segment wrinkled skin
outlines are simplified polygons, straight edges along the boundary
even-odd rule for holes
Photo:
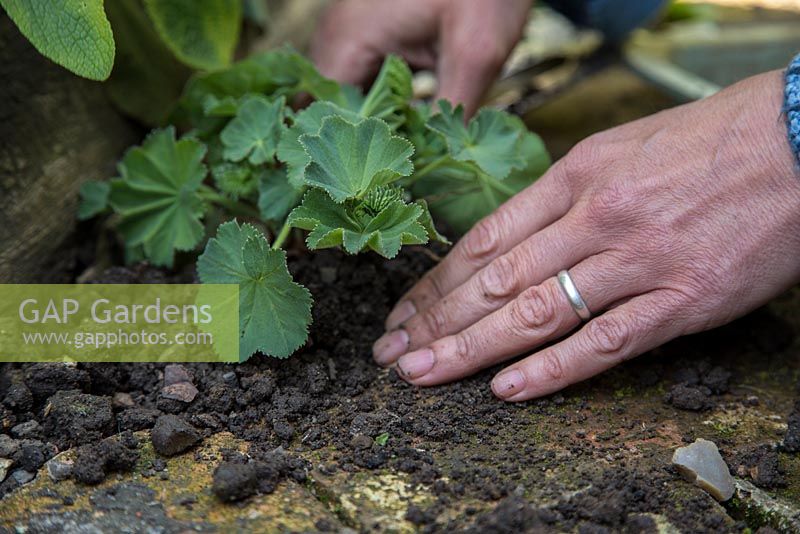
[[[521,36],[532,1],[526,0],[344,0],[333,4],[320,24],[312,44],[311,55],[323,74],[337,80],[361,86],[368,84],[376,75],[385,56],[392,52],[403,57],[415,68],[436,71],[439,82],[438,97],[464,104],[467,117],[476,110],[485,91],[491,85],[511,51]]]
[[[722,325],[762,305],[800,280],[800,172],[786,140],[786,127],[781,115],[783,80],[779,70],[746,79],[708,99],[685,105],[597,134],[580,143],[537,182],[508,201],[460,240],[448,256],[404,295],[386,320],[387,333],[374,344],[374,357],[381,366],[396,366],[401,377],[413,384],[427,386],[453,381],[520,355],[527,356],[506,367],[491,381],[495,395],[511,402],[543,396],[590,377],[679,336]],[[582,325],[560,288],[554,275],[567,268],[595,318]],[[353,59],[364,46],[363,58],[384,51],[403,52],[390,37],[366,44],[352,37]],[[419,4],[412,1],[370,13],[375,36],[388,12]],[[342,66],[326,72],[352,82],[355,71]],[[355,34],[340,23],[338,42]],[[441,18],[420,26],[446,28]],[[487,34],[504,26],[488,22]],[[347,0],[338,6],[362,4],[356,0]]]

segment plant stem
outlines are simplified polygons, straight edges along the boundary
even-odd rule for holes
[[[246,217],[260,219],[260,214],[256,208],[240,201],[236,201],[225,196],[219,193],[213,189],[207,186],[203,186],[199,192],[204,199],[217,204],[227,209],[231,214]]]
[[[420,169],[412,175],[411,179],[412,183],[422,178],[428,174],[435,170],[443,164],[449,159],[449,156],[442,156],[427,164]]]
[[[281,248],[284,243],[289,235],[292,228],[288,223],[284,223],[279,233],[275,239],[272,246],[272,250],[277,250]]]

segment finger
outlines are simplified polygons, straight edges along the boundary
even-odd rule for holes
[[[345,83],[362,86],[374,77],[380,65],[381,54],[368,45],[370,33],[365,31],[353,33],[350,29],[363,27],[367,13],[366,6],[359,6],[351,2],[341,2],[329,6],[322,17],[313,37],[310,48],[310,56],[319,71],[324,76]]]
[[[430,271],[407,293],[403,296],[386,319],[386,330],[393,330],[418,312],[423,311],[442,298],[496,258],[506,253],[526,238],[546,227],[566,214],[572,203],[571,193],[561,164],[557,164],[535,183],[503,204],[492,214],[477,223],[455,246],[445,259]]]
[[[425,386],[447,382],[466,376],[565,335],[577,326],[580,321],[555,277],[551,277],[541,284],[526,289],[515,299],[499,310],[458,333],[435,341],[426,347],[402,356],[397,361],[398,373],[412,383]],[[601,310],[612,303],[635,293],[648,282],[643,277],[637,277],[629,267],[621,267],[615,256],[605,253],[588,258],[570,270],[571,276],[590,309]],[[619,279],[630,280],[628,284],[618,284]],[[625,277],[620,277],[620,271],[626,271]]]
[[[553,276],[566,265],[576,265],[584,259],[600,252],[598,243],[590,240],[581,240],[571,237],[571,219],[567,216],[531,236],[505,254],[497,258],[447,295],[429,307],[405,321],[400,329],[388,333],[375,343],[374,357],[377,363],[384,366],[392,365],[402,354],[427,345],[438,339],[457,333],[499,309],[518,296],[524,289],[540,284],[548,278]]]
[[[600,373],[624,361],[654,348],[684,333],[687,321],[680,313],[680,301],[671,290],[658,290],[633,298],[628,302],[593,319],[578,332],[565,340],[506,368],[492,379],[492,388],[495,394],[502,399],[515,402],[550,394]]]
[[[464,106],[466,119],[471,117],[478,108],[484,95],[499,73],[511,50],[510,43],[506,42],[508,36],[502,35],[503,27],[494,25],[496,9],[485,10],[475,3],[467,8],[459,7],[442,18],[440,33],[440,53],[437,71],[438,87],[436,102],[442,98]]]
[[[326,77],[340,82],[362,87],[375,77],[380,67],[380,57],[372,54],[370,50],[362,44],[354,41],[320,43],[312,47],[311,57],[321,74]]]

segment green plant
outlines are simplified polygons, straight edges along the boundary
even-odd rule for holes
[[[95,80],[106,80],[111,73],[115,56],[115,38],[104,8],[104,0],[0,0],[0,4],[24,35],[41,54],[78,75]],[[144,7],[159,36],[176,58],[190,67],[207,70],[222,68],[230,64],[239,36],[242,18],[242,0],[143,0]],[[135,16],[135,9],[129,0],[112,0],[125,3],[128,16]]]
[[[306,244],[310,250],[339,246],[351,254],[369,250],[393,259],[403,246],[446,240],[434,227],[431,211],[454,229],[463,231],[543,173],[550,161],[540,139],[528,131],[520,120],[500,111],[485,109],[465,125],[462,110],[440,101],[438,113],[425,104],[412,104],[411,71],[400,58],[389,57],[367,95],[322,77],[305,57],[286,48],[252,57],[223,70],[196,76],[189,82],[173,119],[189,130],[178,140],[174,126],[152,132],[142,145],[129,150],[118,165],[119,175],[108,183],[85,183],[78,217],[85,219],[110,210],[130,261],[145,259],[156,265],[172,266],[177,251],[196,251],[206,235],[204,220],[212,210],[236,219],[220,225],[196,263],[202,283],[234,283],[240,286],[241,360],[258,351],[276,357],[287,357],[305,342],[311,318],[311,295],[291,278],[282,249],[294,228],[307,231]],[[300,93],[311,94],[317,101],[301,111],[294,111],[286,104]]]

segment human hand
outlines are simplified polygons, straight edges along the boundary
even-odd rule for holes
[[[390,53],[401,55],[415,68],[437,71],[439,85],[437,97],[464,104],[466,116],[471,116],[479,106],[481,98],[493,81],[521,35],[533,0],[401,0],[343,0],[333,4],[326,13],[318,28],[311,46],[311,55],[323,75],[351,84],[363,85],[371,81],[377,73],[384,57]]]
[[[492,387],[497,397],[513,402],[545,395],[592,376],[681,335],[719,326],[760,306],[800,279],[800,177],[786,139],[786,125],[780,116],[783,82],[777,70],[743,81],[710,98],[673,109],[597,134],[580,143],[544,176],[476,225],[432,271],[428,272],[400,301],[386,321],[387,332],[374,346],[374,359],[383,366],[396,365],[399,375],[412,384],[426,386],[452,381],[564,337],[580,324],[554,275],[566,268],[595,317],[567,338],[507,367],[493,378]]]

